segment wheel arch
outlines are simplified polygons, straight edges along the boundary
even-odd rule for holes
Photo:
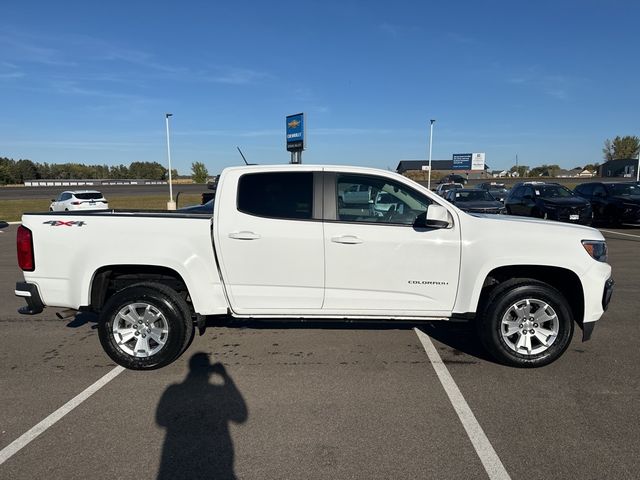
[[[530,278],[548,284],[563,294],[569,305],[573,317],[581,326],[584,318],[584,288],[580,279],[576,273],[569,269],[555,266],[527,265],[511,265],[494,268],[486,275],[477,304],[476,312],[482,311],[488,298],[495,287],[508,280],[516,278]]]
[[[150,282],[159,283],[171,288],[181,295],[185,300],[189,300],[189,291],[186,282],[178,272],[170,268],[152,265],[130,265],[123,264],[99,267],[94,273],[90,285],[89,297],[90,301],[90,308],[95,311],[101,310],[107,300],[115,293],[129,286],[143,282]],[[187,302],[191,309],[193,308],[191,302]]]

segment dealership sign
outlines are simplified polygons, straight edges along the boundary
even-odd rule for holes
[[[471,170],[471,163],[473,154],[469,153],[462,154],[453,154],[453,170]]]
[[[483,171],[485,168],[485,153],[465,153],[461,154],[453,154],[452,158],[453,162],[452,170],[479,170]]]
[[[477,170],[484,171],[485,169],[485,153],[473,153],[473,156],[471,162],[471,170]]]
[[[305,149],[305,134],[306,132],[304,118],[304,113],[298,113],[300,114],[290,115],[286,117],[286,145],[287,151],[301,151]]]

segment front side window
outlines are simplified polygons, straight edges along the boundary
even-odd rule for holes
[[[408,187],[385,178],[365,175],[337,175],[337,197],[338,213],[337,217],[338,221],[405,225],[413,225],[418,216],[425,213],[431,201],[426,197]]]
[[[511,200],[520,200],[522,196],[524,191],[524,187],[523,186],[519,186],[514,189],[511,195]]]
[[[523,197],[524,198],[533,198],[534,194],[533,188],[529,186],[525,187]]]
[[[575,192],[581,195],[589,197],[592,195],[594,190],[595,184],[584,184],[576,187]]]
[[[313,187],[313,172],[266,172],[245,174],[240,177],[238,186],[237,207],[239,211],[249,214],[258,216],[285,219],[312,219]]]

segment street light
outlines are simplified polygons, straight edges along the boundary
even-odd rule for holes
[[[433,128],[433,124],[434,124],[436,120],[431,118],[430,123],[430,128],[429,149],[429,162],[428,183],[428,189],[431,189],[430,185],[431,179],[432,154],[432,148]]]
[[[169,123],[169,118],[173,115],[170,113],[165,113],[166,126],[167,146],[167,150],[169,170],[169,189],[170,197],[167,203],[167,210],[176,210],[176,204],[173,199],[172,188],[172,176],[171,157],[170,146]]]

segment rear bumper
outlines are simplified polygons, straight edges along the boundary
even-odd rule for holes
[[[16,282],[15,295],[24,298],[27,304],[27,305],[19,308],[17,313],[31,315],[39,314],[43,311],[45,306],[41,299],[36,285],[25,282]]]

